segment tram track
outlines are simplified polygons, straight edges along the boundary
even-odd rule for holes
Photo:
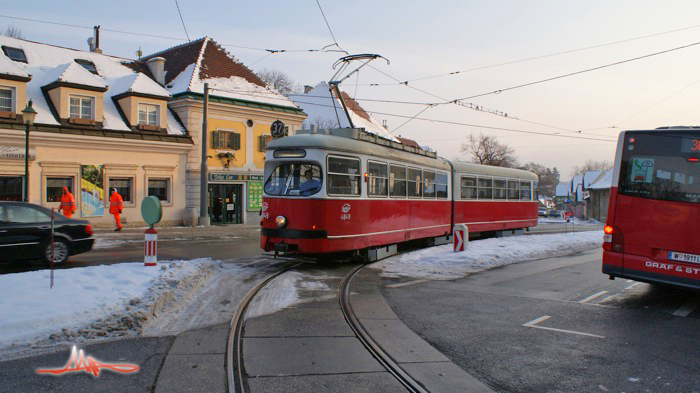
[[[368,264],[356,264],[343,278],[337,290],[337,298],[345,321],[355,336],[374,359],[409,392],[427,392],[425,388],[400,367],[372,337],[362,324],[353,309],[351,302],[351,286],[353,279]],[[243,393],[249,391],[246,381],[245,360],[243,356],[243,343],[246,311],[257,294],[275,279],[287,273],[297,270],[301,266],[306,264],[302,262],[297,263],[291,262],[278,271],[268,276],[247,293],[232,320],[227,346],[226,365],[228,384],[228,392],[233,393]]]

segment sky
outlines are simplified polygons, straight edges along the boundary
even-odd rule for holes
[[[563,181],[571,177],[571,169],[589,160],[613,160],[618,132],[627,129],[649,129],[662,126],[699,125],[695,103],[700,96],[700,44],[584,73],[513,89],[509,88],[641,57],[700,42],[700,2],[671,0],[507,1],[436,0],[422,1],[357,0],[353,2],[315,0],[247,2],[198,0],[93,2],[43,1],[5,3],[0,14],[0,31],[13,24],[29,40],[84,50],[92,29],[8,18],[24,18],[87,27],[101,25],[101,47],[106,54],[136,59],[139,47],[145,55],[205,36],[211,37],[252,70],[273,69],[282,71],[300,85],[315,85],[334,76],[333,64],[342,56],[339,47],[351,54],[374,53],[387,58],[374,60],[340,85],[381,122],[386,121],[393,135],[415,139],[448,159],[468,158],[460,149],[468,135],[481,133],[498,137],[499,141],[513,147],[520,163],[533,162],[560,169]],[[263,49],[289,50],[271,54]],[[179,5],[187,32],[178,13]],[[353,62],[348,71],[362,64]]]

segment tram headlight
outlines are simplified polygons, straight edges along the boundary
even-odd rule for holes
[[[285,216],[281,215],[276,217],[275,221],[278,228],[283,228],[287,226],[287,220]]]

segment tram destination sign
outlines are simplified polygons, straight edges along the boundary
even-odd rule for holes
[[[214,173],[209,173],[209,181],[263,181],[263,175],[244,175],[236,174]]]

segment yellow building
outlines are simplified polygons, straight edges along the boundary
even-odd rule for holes
[[[168,106],[170,93],[146,74],[150,74],[147,65],[131,60],[0,36],[0,194],[0,200],[24,200],[24,181],[28,182],[28,202],[58,208],[62,187],[66,187],[73,193],[78,209],[73,217],[86,219],[96,226],[113,226],[113,218],[109,214],[108,188],[117,188],[124,200],[122,219],[128,225],[144,226],[140,213],[140,202],[148,195],[157,195],[163,202],[163,225],[181,225],[186,211],[185,187],[188,158],[194,147],[193,140]],[[29,127],[29,178],[24,177],[25,131],[21,113],[28,100],[32,101],[36,116],[33,125]]]
[[[204,83],[209,85],[209,99],[207,124],[208,212],[212,224],[247,223],[256,225],[259,221],[266,142],[270,139],[270,128],[273,122],[281,121],[291,134],[300,127],[306,116],[300,108],[284,96],[270,89],[251,71],[236,60],[211,38],[206,37],[146,57],[143,61],[162,64],[164,77],[163,84],[172,95],[168,105],[189,131],[195,145],[189,156],[186,173],[187,188],[186,192],[187,212],[185,219],[187,224],[194,224],[199,216],[200,192],[201,135],[203,115]]]

